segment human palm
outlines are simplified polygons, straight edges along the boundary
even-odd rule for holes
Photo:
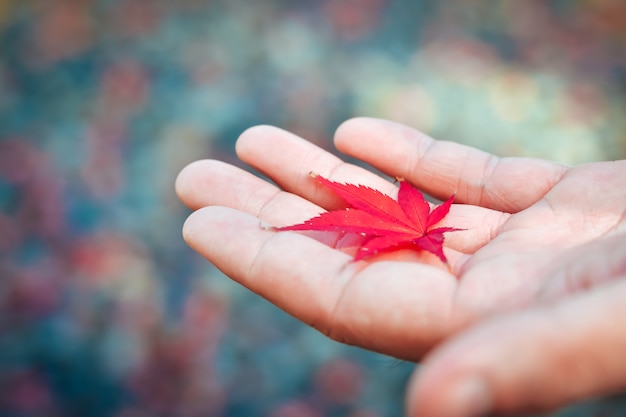
[[[456,192],[455,204],[442,224],[466,230],[446,234],[446,254],[450,262],[449,268],[429,254],[406,251],[391,252],[365,261],[353,262],[350,254],[332,247],[334,242],[324,242],[296,232],[276,232],[263,225],[281,226],[300,222],[324,210],[339,208],[343,203],[309,178],[311,170],[335,181],[364,184],[394,196],[395,184],[361,167],[343,161],[308,142],[279,129],[265,126],[248,129],[236,143],[239,157],[273,181],[275,185],[245,171],[219,161],[199,161],[186,168],[177,179],[177,191],[185,203],[195,211],[184,225],[185,240],[227,275],[318,330],[339,341],[407,359],[417,359],[446,338],[485,319],[548,304],[573,293],[625,276],[620,261],[611,261],[611,253],[621,250],[626,224],[626,194],[614,190],[626,190],[626,161],[600,163],[571,168],[540,160],[521,158],[499,158],[455,143],[435,141],[411,129],[390,122],[368,119],[354,119],[341,126],[334,141],[339,150],[373,166],[391,177],[402,177],[436,198],[444,199]],[[609,254],[608,261],[599,265],[580,256],[593,253]]]

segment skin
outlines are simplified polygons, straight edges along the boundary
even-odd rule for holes
[[[595,163],[572,167],[530,158],[499,158],[476,149],[449,142],[436,141],[415,130],[388,121],[360,118],[344,122],[335,133],[335,144],[340,152],[369,164],[392,178],[403,177],[430,195],[443,200],[456,193],[455,204],[441,225],[467,229],[445,235],[448,267],[429,254],[410,251],[391,252],[369,260],[353,262],[351,253],[331,247],[337,243],[294,232],[276,232],[267,227],[298,223],[322,211],[342,207],[342,202],[309,177],[311,170],[334,181],[369,185],[393,196],[397,185],[365,169],[346,162],[292,134],[271,126],[256,126],[244,132],[235,146],[239,158],[272,180],[274,185],[238,168],[213,159],[194,162],[181,172],[175,185],[179,196],[194,211],[184,225],[184,239],[225,274],[335,340],[397,357],[422,362],[407,389],[407,415],[467,417],[496,412],[546,411],[588,397],[612,393],[626,388],[626,333],[622,326],[626,305],[626,161]]]

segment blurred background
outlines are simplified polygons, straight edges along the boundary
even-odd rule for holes
[[[331,150],[332,131],[346,118],[365,115],[392,119],[420,129],[434,137],[466,143],[500,155],[536,156],[571,164],[626,157],[626,4],[621,0],[526,1],[292,0],[245,1],[241,0],[0,0],[0,415],[15,417],[45,416],[241,416],[306,417],[329,416],[370,417],[402,415],[405,383],[414,365],[332,342],[235,284],[184,245],[180,229],[188,212],[173,194],[173,182],[181,167],[198,158],[220,158],[236,164],[234,141],[245,128],[258,123],[276,124]],[[626,414],[626,400],[616,397],[590,402],[551,414],[561,416],[617,416]]]

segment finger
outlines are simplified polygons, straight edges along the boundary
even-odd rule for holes
[[[415,359],[449,332],[454,324],[450,322],[450,303],[457,281],[444,269],[414,262],[385,261],[373,262],[351,262],[351,257],[314,240],[293,232],[277,233],[260,228],[258,219],[233,210],[221,207],[209,207],[195,211],[184,225],[184,236],[189,245],[203,255],[227,275],[270,301],[292,315],[337,340],[399,357]]]
[[[284,226],[297,223],[319,214],[323,209],[296,195],[282,191],[274,185],[250,173],[232,165],[217,160],[200,160],[189,165],[182,170],[176,181],[176,192],[184,203],[193,210],[214,205],[229,207],[247,213],[264,221],[274,226]]]
[[[293,134],[281,129],[270,126],[255,126],[242,133],[236,144],[236,151],[239,158],[270,178],[284,190],[298,195],[320,206],[330,210],[345,207],[345,203],[331,192],[311,179],[311,172],[315,173],[335,181],[366,185],[379,190],[389,195],[394,196],[397,190],[394,184],[371,172],[352,164],[346,163],[336,156]]]
[[[538,307],[533,310],[515,314],[478,325],[455,337],[428,357],[409,387],[408,400],[410,415],[422,415],[448,417],[471,417],[496,412],[546,411],[565,404],[593,396],[609,394],[626,388],[626,362],[622,359],[626,346],[626,337],[622,321],[615,319],[626,315],[626,273],[621,281],[549,306]]]
[[[215,160],[198,160],[186,166],[177,177],[175,185],[176,192],[179,197],[190,209],[195,210],[205,206],[219,204],[216,200],[221,195],[220,205],[231,207],[236,207],[243,211],[245,207],[251,206],[250,211],[254,214],[260,210],[260,205],[280,191],[279,188],[243,170],[229,164]],[[249,190],[256,190],[253,196],[248,195]],[[254,201],[249,201],[249,197],[254,197]]]
[[[335,144],[340,151],[364,161],[394,177],[403,177],[428,193],[440,199],[444,199],[455,192],[459,202],[512,213],[525,209],[540,199],[560,180],[567,168],[558,164],[536,159],[524,158],[499,158],[473,148],[450,142],[435,141],[419,131],[388,121],[366,118],[358,118],[347,121],[338,128],[335,137]]]
[[[218,205],[233,208],[250,214],[274,226],[284,226],[301,222],[323,212],[322,208],[298,196],[282,191],[274,185],[241,169],[219,161],[209,160],[195,161],[183,169],[176,180],[176,190],[182,201],[194,210],[205,206]],[[446,246],[465,253],[472,253],[489,241],[497,234],[501,226],[508,218],[507,214],[472,206],[454,205],[442,225],[465,229],[464,231],[448,233],[446,237]],[[309,178],[309,181],[314,183],[315,179]]]

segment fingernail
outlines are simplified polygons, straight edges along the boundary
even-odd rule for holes
[[[492,401],[490,393],[486,384],[482,379],[476,378],[469,378],[458,382],[451,389],[448,405],[449,409],[446,415],[450,417],[462,416],[467,417],[477,417],[485,415],[490,411]]]

